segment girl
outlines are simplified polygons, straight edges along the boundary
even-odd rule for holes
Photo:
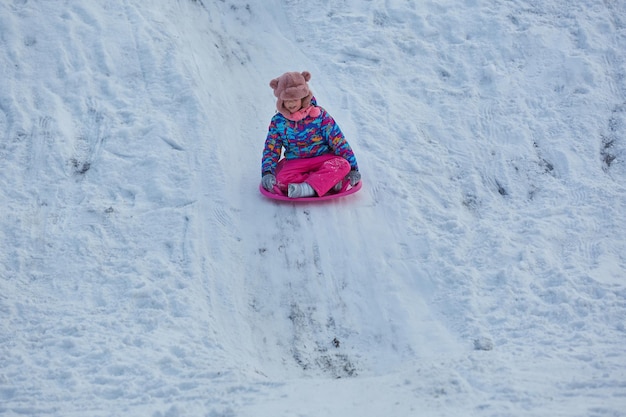
[[[309,71],[299,72],[288,72],[269,82],[278,100],[276,106],[278,111],[271,120],[262,156],[262,185],[267,191],[276,192],[276,189],[292,198],[322,196],[331,191],[340,191],[347,180],[351,186],[357,185],[361,178],[355,156],[339,127],[331,116],[322,108],[318,106],[307,84],[311,77]],[[284,148],[284,159],[280,158]]]

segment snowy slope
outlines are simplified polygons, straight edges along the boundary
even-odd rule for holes
[[[0,333],[0,415],[13,416],[377,416],[622,416],[626,407],[626,215],[626,5],[616,1],[411,1],[190,0],[138,2],[133,0],[98,2],[13,0],[0,3]],[[307,206],[270,202],[257,193],[261,149],[275,103],[268,81],[286,71],[307,69],[314,74],[310,84],[319,102],[336,118],[355,151],[365,180],[363,190],[347,199]]]

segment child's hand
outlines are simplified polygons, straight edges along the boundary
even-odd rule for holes
[[[351,170],[347,175],[346,178],[350,181],[350,185],[354,187],[361,179],[361,175],[359,171],[355,170]]]
[[[276,184],[276,179],[274,174],[269,173],[262,176],[262,185],[264,189],[268,191],[273,192],[273,189]]]

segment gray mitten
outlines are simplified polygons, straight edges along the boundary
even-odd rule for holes
[[[359,171],[355,170],[351,170],[347,175],[346,178],[350,181],[350,185],[354,187],[361,179],[361,175]]]
[[[268,173],[262,176],[262,185],[264,189],[268,191],[273,192],[273,189],[276,184],[276,178],[274,174]]]

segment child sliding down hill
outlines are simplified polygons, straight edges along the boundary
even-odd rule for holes
[[[307,83],[312,76],[308,71],[300,72],[288,72],[275,79],[271,80],[270,85],[277,99],[277,113],[272,117],[262,155],[262,185],[267,191],[275,192],[275,187],[292,198],[322,196],[329,192],[339,191],[348,181],[351,186],[355,186],[361,178],[355,156],[339,127],[327,111],[318,106]],[[284,148],[284,159],[280,158]]]

